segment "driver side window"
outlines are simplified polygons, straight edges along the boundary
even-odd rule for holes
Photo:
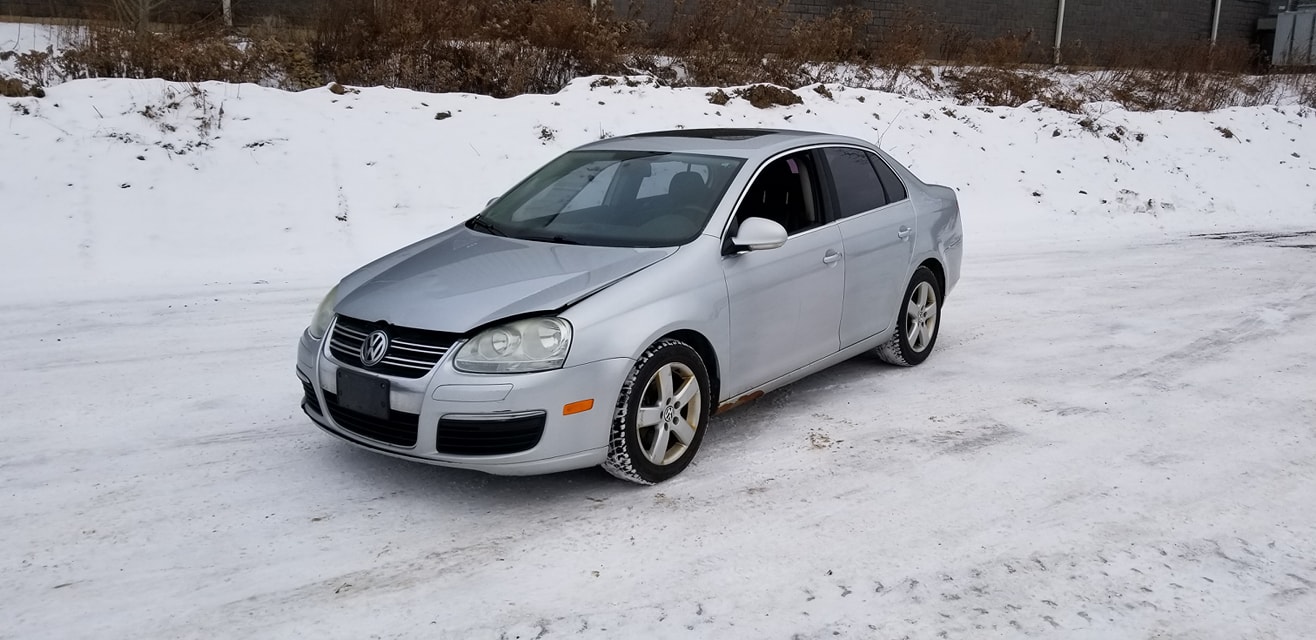
[[[736,213],[735,220],[737,224],[750,217],[766,218],[782,225],[790,236],[817,226],[822,223],[818,197],[818,176],[811,151],[803,151],[776,159],[765,165],[748,190]]]

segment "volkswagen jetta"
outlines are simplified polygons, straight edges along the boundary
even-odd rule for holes
[[[944,300],[960,276],[962,233],[957,199],[952,189],[924,183],[880,149],[860,139],[808,132],[749,129],[659,131],[593,142],[555,158],[462,224],[377,260],[348,275],[326,296],[300,340],[297,373],[304,387],[303,410],[324,430],[355,445],[402,458],[499,474],[537,474],[600,465],[619,478],[642,483],[661,482],[688,467],[714,414],[866,351],[896,365],[918,365],[934,351]]]

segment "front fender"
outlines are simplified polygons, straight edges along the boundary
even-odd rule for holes
[[[715,237],[701,236],[668,258],[628,277],[568,308],[561,315],[573,324],[573,341],[566,365],[572,366],[604,359],[622,357],[635,360],[651,345],[662,337],[678,330],[694,331],[704,336],[712,346],[719,360],[729,340],[729,321],[727,292],[719,261],[720,243]]]

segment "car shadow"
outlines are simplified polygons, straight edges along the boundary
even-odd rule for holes
[[[618,480],[599,467],[537,476],[498,476],[470,470],[449,468],[399,459],[360,449],[345,442],[330,441],[315,450],[316,464],[329,473],[350,474],[354,484],[385,495],[408,493],[430,496],[439,504],[464,505],[482,509],[504,509],[531,504],[601,502],[613,496],[658,490],[662,485],[646,487]],[[825,397],[849,389],[863,389],[865,394],[872,393],[873,381],[884,375],[900,373],[902,369],[886,365],[871,357],[859,356],[774,391],[759,399],[716,416],[706,433],[696,465],[722,455],[732,455],[737,442],[754,437],[773,424],[785,408],[801,405],[811,396]]]
[[[580,501],[590,499],[605,499],[612,494],[636,486],[618,481],[600,467],[536,476],[499,476],[471,470],[444,467],[390,457],[361,449],[344,442],[331,442],[314,453],[321,459],[316,463],[342,474],[348,474],[368,488],[386,495],[399,492],[431,496],[440,504],[467,504],[484,509],[494,509],[547,501]]]

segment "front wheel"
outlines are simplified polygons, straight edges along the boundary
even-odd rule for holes
[[[602,466],[611,474],[622,479],[642,484],[653,484],[673,477],[689,465],[699,447],[710,413],[710,387],[708,373],[701,357],[693,348],[678,340],[664,339],[651,346],[637,361],[619,396],[610,440],[608,457]]]
[[[941,310],[939,285],[934,275],[927,267],[919,267],[913,275],[903,298],[903,305],[897,321],[896,332],[888,342],[877,348],[876,353],[885,362],[900,366],[912,366],[920,364],[929,356],[935,345],[939,330]]]

